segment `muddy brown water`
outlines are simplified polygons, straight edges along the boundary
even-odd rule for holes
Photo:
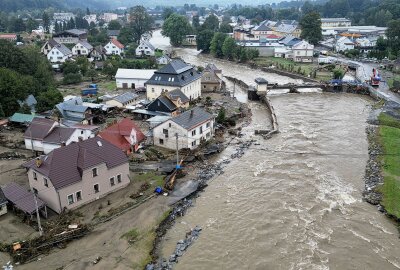
[[[276,111],[281,132],[268,141],[253,135],[255,129],[266,125],[265,108],[258,103],[248,103],[254,114],[252,124],[244,129],[245,136],[243,140],[256,139],[257,143],[252,146],[242,158],[233,161],[225,167],[225,173],[215,178],[196,201],[194,207],[166,234],[162,252],[166,259],[173,252],[177,241],[185,236],[185,232],[197,225],[203,228],[200,238],[190,247],[176,265],[174,269],[400,269],[400,241],[396,226],[373,206],[362,201],[363,179],[368,152],[365,130],[370,100],[364,97],[348,94],[307,93],[298,95],[279,95],[270,97]],[[292,79],[243,68],[235,64],[218,61],[217,65],[226,75],[235,76],[248,82],[261,75],[272,81],[288,82]],[[197,56],[195,50],[184,49],[177,52],[187,61],[195,65],[204,61]],[[220,159],[229,158],[232,149],[228,148]]]

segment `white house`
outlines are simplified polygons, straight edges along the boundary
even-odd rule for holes
[[[88,14],[84,16],[83,19],[87,21],[89,25],[93,22],[93,23],[97,23],[97,15],[95,14]]]
[[[201,97],[201,74],[196,71],[193,66],[189,65],[183,61],[179,59],[175,59],[165,66],[154,73],[154,75],[145,83],[146,87],[147,98],[150,100],[154,100],[164,92],[168,92],[177,89],[179,89],[191,100]]]
[[[335,46],[335,50],[338,52],[350,50],[354,49],[355,45],[353,41],[352,41],[347,37],[342,37],[338,39]]]
[[[104,46],[105,51],[106,55],[122,55],[124,51],[124,45],[119,42],[118,40],[114,39],[111,40],[111,41]]]
[[[350,20],[346,18],[321,18],[321,27],[346,27],[351,26],[351,20]]]
[[[153,75],[156,70],[150,69],[125,69],[119,68],[115,76],[117,88],[121,88],[126,89],[130,88],[133,89],[144,86],[145,82],[149,80]]]
[[[171,58],[166,55],[162,55],[164,56],[159,57],[156,59],[157,63],[157,64],[162,65],[166,65],[172,61]]]
[[[296,62],[311,62],[313,61],[314,49],[314,45],[312,45],[305,41],[302,41],[292,46],[293,56],[293,61]]]
[[[92,51],[93,47],[93,46],[86,41],[82,40],[80,40],[72,49],[72,54],[75,56],[88,56],[91,51]]]
[[[155,48],[149,41],[145,40],[142,39],[140,43],[136,49],[135,52],[136,56],[154,56],[155,54]]]
[[[211,139],[214,134],[214,116],[199,107],[196,107],[191,110],[185,112],[175,117],[170,119],[154,128],[153,131],[154,145],[160,146],[166,148],[176,150],[176,133],[178,136],[178,148],[181,149],[185,148],[194,149],[198,147],[202,141],[207,141]]]
[[[72,51],[63,44],[58,44],[52,48],[48,53],[47,55],[47,59],[52,63],[63,63],[67,60],[72,57]]]
[[[43,152],[46,154],[51,152],[51,151],[60,147],[63,145],[68,145],[74,142],[82,141],[95,136],[95,134],[99,127],[93,126],[89,126],[93,128],[83,127],[69,128],[61,125],[57,122],[53,120],[44,118],[34,118],[28,128],[24,134],[25,149]]]
[[[274,57],[279,58],[293,58],[293,51],[284,47],[274,48]]]
[[[51,40],[46,41],[44,45],[42,46],[41,51],[42,54],[46,55],[50,52],[52,48],[58,45],[60,43],[58,43],[53,39],[49,39]]]

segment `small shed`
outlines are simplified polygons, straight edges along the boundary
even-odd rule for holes
[[[36,205],[34,195],[33,193],[28,191],[24,188],[16,183],[13,182],[2,188],[3,193],[7,200],[13,207],[21,211],[26,214],[30,215],[31,219],[36,212]],[[43,214],[47,219],[47,208],[45,202],[38,198],[37,199],[37,204],[39,211],[44,210]]]
[[[35,115],[31,114],[14,113],[9,119],[9,123],[10,122],[14,124],[18,124],[22,125],[24,124],[28,124],[32,122],[33,118],[35,118]]]

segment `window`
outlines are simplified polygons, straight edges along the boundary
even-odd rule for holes
[[[47,178],[43,178],[44,180],[44,186],[48,187],[48,179]]]
[[[115,185],[115,179],[116,178],[112,177],[110,179],[110,185],[113,186]]]
[[[206,138],[209,138],[210,136],[210,132],[206,133]]]
[[[100,191],[99,188],[99,184],[96,184],[92,187],[94,187],[94,192],[97,193]]]
[[[210,126],[210,122],[206,123],[206,128],[209,128]]]
[[[71,195],[69,195],[67,196],[68,204],[70,205],[74,203],[74,198],[72,193]]]
[[[155,91],[154,88],[151,89],[152,93],[156,92]]]
[[[193,146],[196,146],[196,141],[194,141],[190,144]]]
[[[196,130],[193,130],[192,132],[192,136],[195,136],[196,134]]]
[[[200,126],[199,131],[200,135],[201,134],[203,133],[203,128],[204,127]]]
[[[93,168],[92,171],[92,176],[94,177],[98,176],[98,173],[97,168]]]
[[[38,194],[38,190],[35,188],[33,188],[33,192],[34,194]]]
[[[117,174],[117,183],[121,183],[122,182],[122,178],[120,173],[118,176]]]
[[[163,129],[163,133],[165,136],[165,138],[168,138],[168,134],[169,136],[168,131],[167,129]]]
[[[36,172],[33,172],[33,179],[36,180],[37,180],[37,176]]]
[[[164,140],[163,139],[159,139],[159,144],[163,145],[164,144]]]
[[[76,193],[76,201],[78,201],[82,200],[82,193],[83,192],[79,191],[77,192]]]
[[[169,127],[172,127],[172,125],[173,124],[169,123]]]

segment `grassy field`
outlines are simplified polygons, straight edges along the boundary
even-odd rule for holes
[[[389,87],[392,88],[394,83],[395,78],[397,81],[400,81],[400,75],[396,75],[394,78],[388,79],[387,84],[388,82]]]
[[[289,66],[293,66],[293,72],[295,73],[299,73],[298,71],[306,76],[307,76],[313,72],[316,67],[317,69],[317,65],[312,63],[296,63],[291,60],[283,58],[267,57],[260,57],[255,59],[255,63],[258,65],[263,66],[268,66],[272,65],[276,66],[285,70],[289,70]],[[317,72],[317,76],[316,79],[319,80],[328,80],[332,78],[332,74],[331,73],[323,72]]]
[[[383,199],[382,204],[388,213],[400,219],[400,121],[383,113],[379,116],[380,124],[381,124],[379,132],[380,140],[383,148],[384,154],[382,157],[383,167],[384,184],[380,190],[383,195]]]
[[[116,89],[116,85],[115,81],[105,81],[107,82],[102,82],[98,83],[99,90],[100,89],[104,91],[112,91]]]
[[[158,175],[154,172],[147,172],[149,173],[140,174],[136,176],[135,176],[134,180],[139,182],[144,181],[148,182],[152,187],[163,186],[164,184],[164,176],[162,175]]]

